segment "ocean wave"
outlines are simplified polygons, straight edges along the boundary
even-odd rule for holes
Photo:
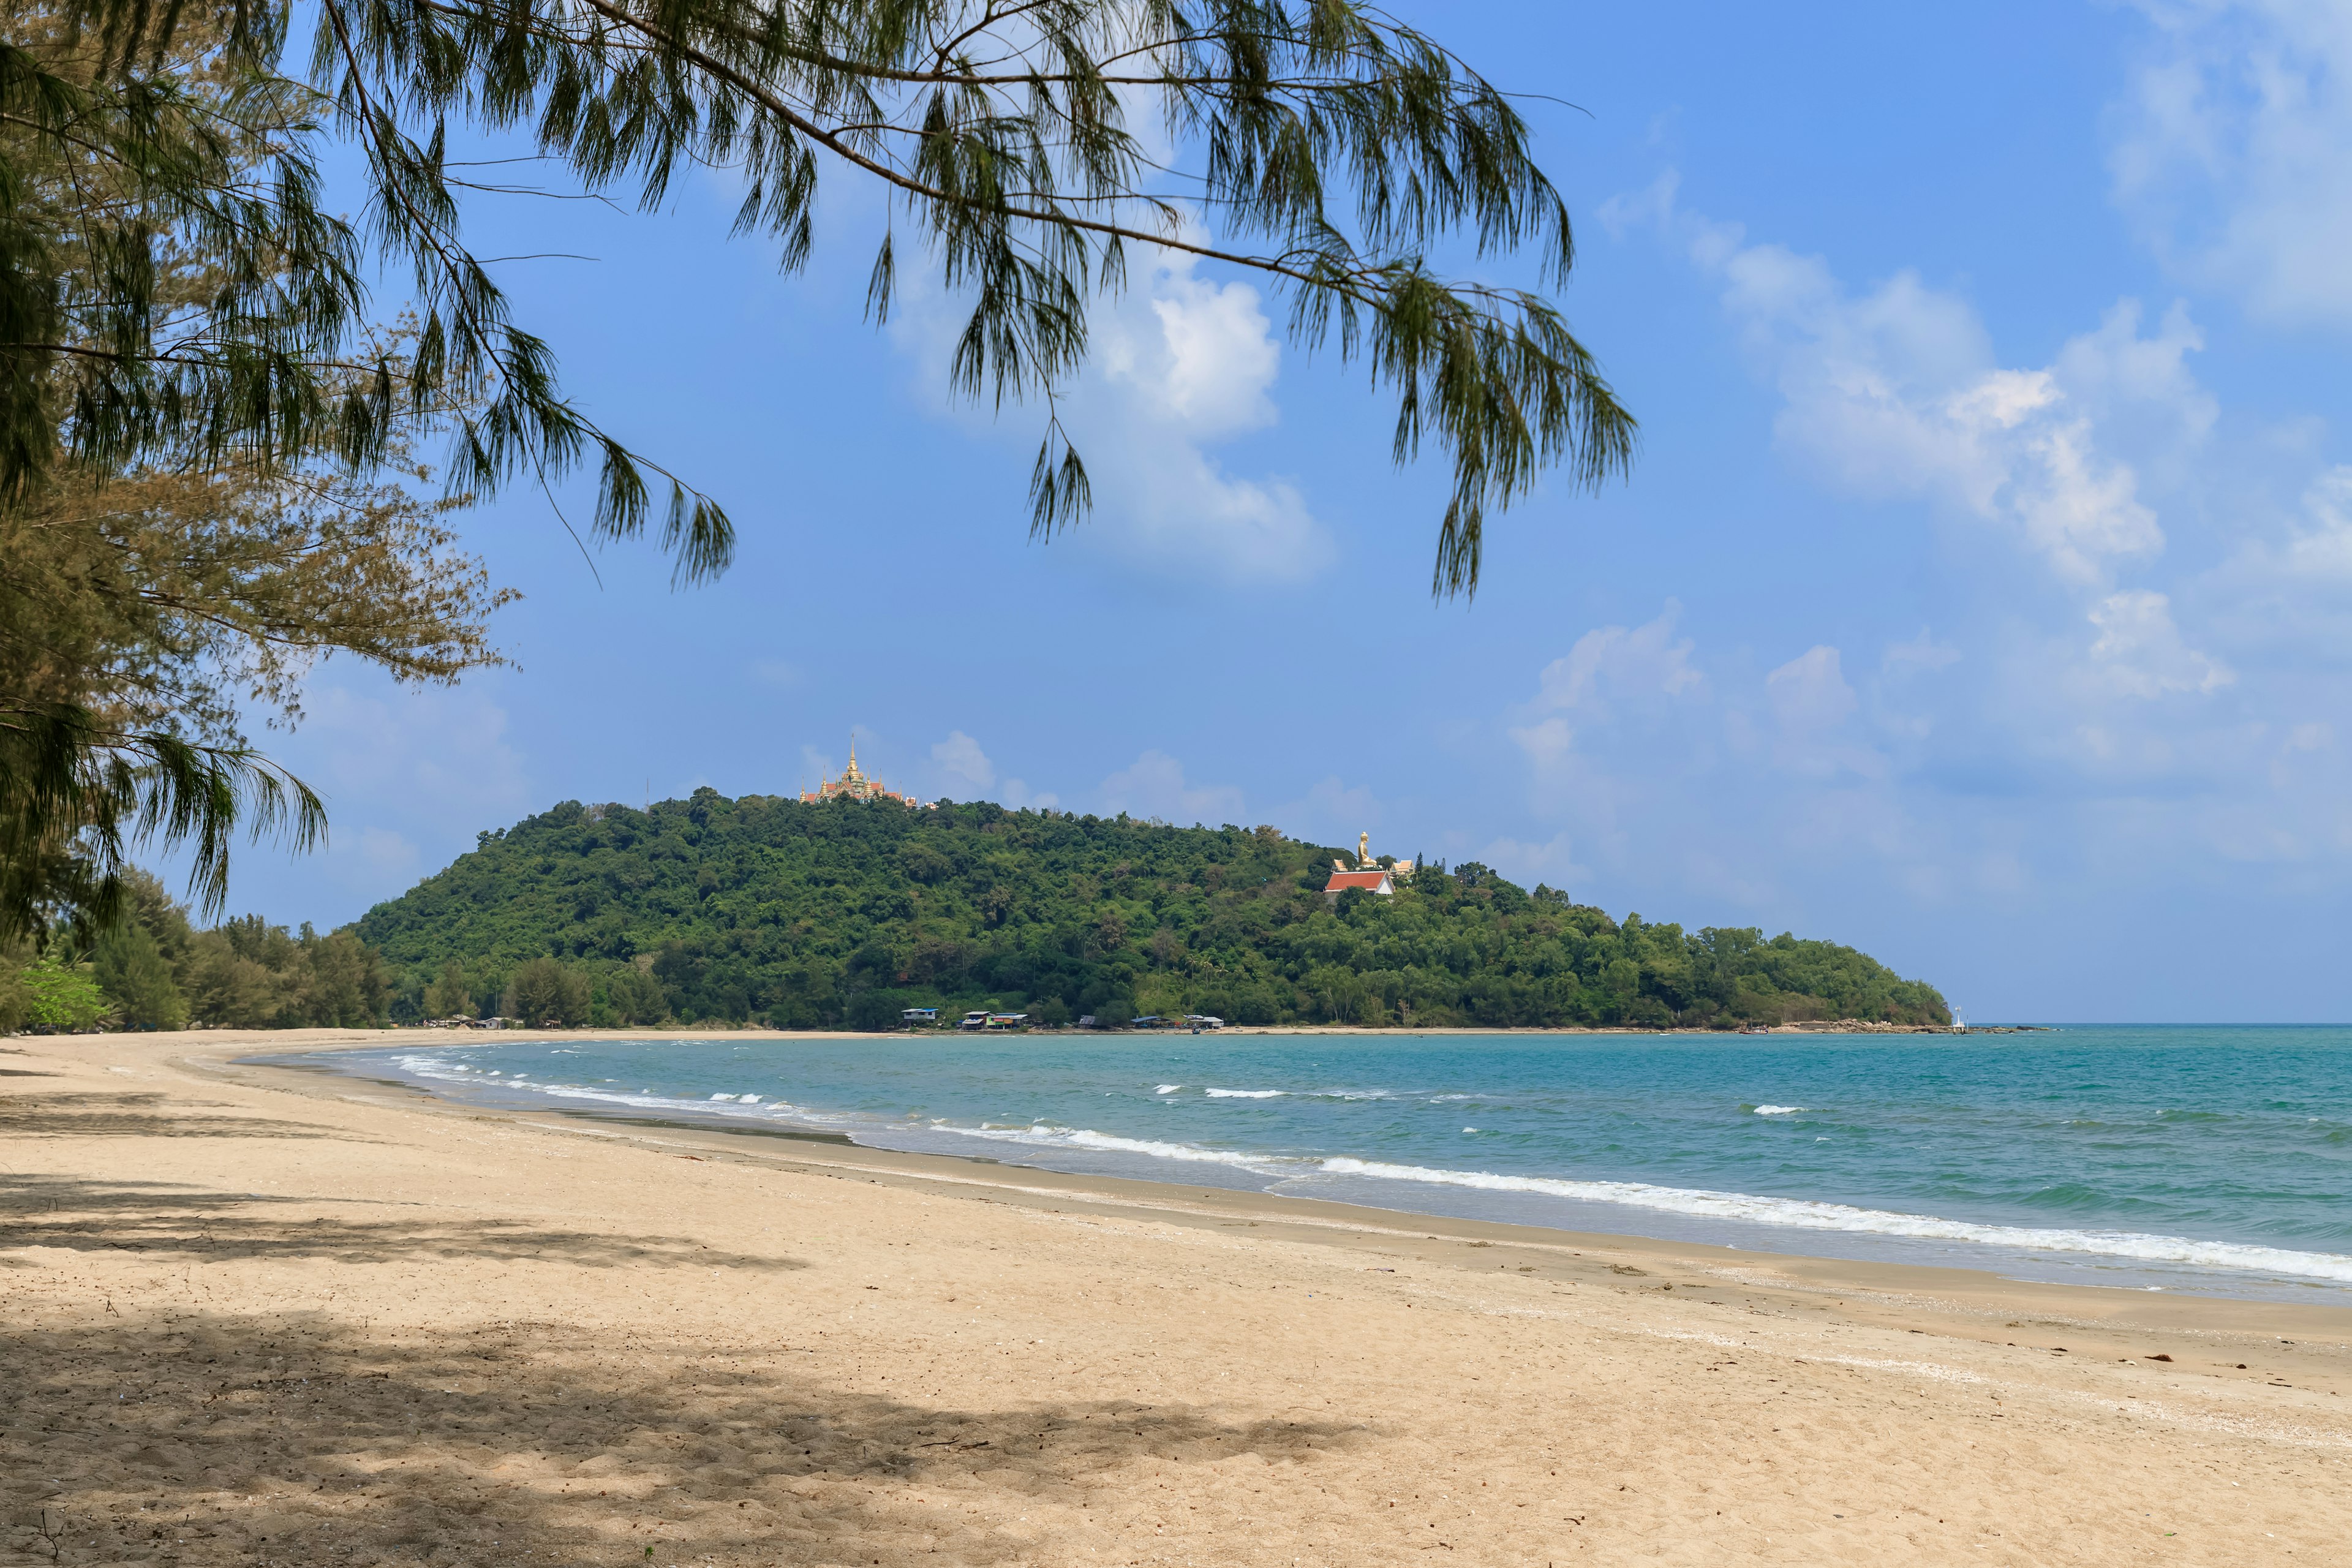
[[[714,1094],[706,1098],[656,1093],[650,1089],[633,1091],[528,1080],[519,1074],[503,1081],[499,1088],[520,1089],[552,1099],[625,1106],[634,1110],[716,1115],[733,1119],[789,1120],[797,1123],[845,1124],[853,1119],[802,1109],[782,1099],[765,1100],[759,1094],[725,1095]],[[446,1077],[451,1075],[424,1072],[410,1067],[422,1077]]]
[[[1166,1095],[1175,1093],[1184,1087],[1181,1084],[1163,1084],[1157,1087],[1154,1091],[1156,1095]]]
[[[1409,1166],[1334,1156],[1318,1162],[1324,1173],[1496,1191],[1528,1193],[1701,1216],[1760,1223],[1805,1229],[1865,1233],[1932,1240],[1951,1240],[2039,1251],[2067,1251],[2130,1259],[2296,1276],[2352,1284],[2352,1256],[2297,1251],[2272,1247],[2117,1231],[2018,1226],[1947,1219],[1830,1203],[1620,1182],[1570,1180]]]
[[[1193,1145],[1120,1136],[1087,1129],[1067,1129],[1040,1123],[1026,1129],[971,1127],[941,1129],[973,1137],[1039,1147],[1078,1148],[1099,1152],[1130,1153],[1180,1162],[1220,1164],[1251,1170],[1264,1174],[1292,1173],[1303,1162],[1295,1158],[1209,1149]]]
[[[2142,1264],[2184,1266],[2352,1285],[2352,1255],[2248,1243],[2216,1241],[2106,1226],[1981,1223],[1826,1202],[1625,1181],[1585,1180],[1422,1166],[1381,1160],[1222,1149],[1030,1121],[978,1128],[933,1120],[935,1132],[1046,1149],[1060,1148],[1158,1162],[1222,1166],[1259,1174],[1273,1183],[1323,1177],[1524,1194],[1806,1232],[1843,1232],[1979,1246],[2015,1252],[2069,1253]],[[762,1103],[754,1094],[714,1100],[677,1089],[668,1094],[550,1082],[454,1060],[446,1051],[404,1051],[388,1059],[415,1080],[464,1085],[477,1095],[491,1086],[549,1100],[598,1103],[657,1115],[793,1121],[856,1130],[875,1122],[868,1115],[805,1110],[782,1099]],[[1371,1098],[1386,1091],[1208,1089],[1212,1098]],[[2061,1182],[2036,1196],[2053,1208],[2098,1207]],[[2314,1121],[2304,1146],[2346,1135],[2340,1121]],[[1759,1116],[1797,1115],[1801,1106],[1743,1106]],[[1184,1085],[1161,1085],[1156,1092],[1173,1093]]]

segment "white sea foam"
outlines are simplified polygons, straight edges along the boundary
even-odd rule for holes
[[[1203,1091],[1209,1098],[1267,1099],[1284,1097],[1287,1091],[1265,1089],[1239,1089],[1210,1088]]]
[[[1626,1182],[1587,1181],[1414,1166],[1342,1156],[1321,1158],[1251,1153],[1034,1123],[952,1129],[964,1135],[1042,1147],[1061,1147],[1239,1168],[1278,1179],[1317,1174],[1541,1195],[1802,1230],[1851,1232],[1977,1244],[2019,1250],[2071,1252],[2147,1263],[2175,1264],[2310,1279],[2352,1285],[2352,1256],[2133,1232],[1985,1224],[1822,1202]],[[535,1092],[553,1098],[603,1102],[651,1110],[714,1110],[709,1101],[556,1084],[530,1084]],[[417,1053],[393,1058],[394,1065],[421,1079],[478,1080],[486,1070]],[[849,1125],[858,1119],[799,1110],[782,1099],[751,1110],[745,1095],[724,1115],[791,1116],[796,1121]],[[1275,1098],[1286,1091],[1210,1089],[1218,1098]],[[1791,1114],[1803,1108],[1757,1106],[1756,1114]]]
[[[1157,1087],[1154,1092],[1158,1095],[1167,1095],[1179,1091],[1183,1086],[1180,1084],[1164,1084]]]
[[[1770,1105],[1757,1105],[1753,1110],[1755,1114],[1765,1116],[1776,1116],[1796,1114],[1803,1111],[1809,1108],[1802,1107]]]
[[[1087,1129],[1067,1129],[1040,1123],[1023,1130],[990,1126],[952,1129],[966,1135],[1038,1147],[1078,1148],[1102,1152],[1139,1154],[1165,1160],[1229,1165],[1268,1174],[1295,1173],[1295,1167],[1310,1162],[1264,1155],[1254,1155],[1153,1140],[1129,1138]]]
[[[503,1086],[521,1087],[549,1098],[623,1106],[640,1110],[753,1116],[807,1123],[844,1123],[852,1119],[801,1109],[782,1099],[762,1103],[760,1095],[712,1095],[706,1099],[659,1094],[649,1089],[633,1091],[555,1083],[534,1083],[517,1075]],[[436,1064],[413,1058],[395,1058],[395,1063],[423,1078],[447,1078],[448,1072],[436,1070]]]
[[[2352,1257],[2141,1233],[1984,1224],[1821,1202],[1621,1182],[1580,1181],[1417,1167],[1336,1156],[1318,1162],[1324,1173],[1495,1191],[1528,1193],[1716,1218],[1748,1221],[1806,1229],[1869,1233],[1924,1239],[1961,1241],[2022,1249],[2068,1251],[2137,1260],[2256,1271],[2352,1283]]]

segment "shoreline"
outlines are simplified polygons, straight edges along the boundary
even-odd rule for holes
[[[2021,1024],[1987,1025],[1914,1025],[1849,1019],[1781,1024],[1751,1030],[1674,1026],[1654,1028],[1617,1026],[1385,1026],[1375,1027],[1336,1024],[1254,1025],[1226,1024],[1198,1033],[1234,1036],[1379,1037],[1555,1037],[1609,1036],[1638,1038],[1668,1036],[1714,1038],[1834,1035],[1960,1037],[2062,1032],[2064,1026]],[[791,1030],[721,1024],[635,1027],[486,1028],[474,1026],[404,1025],[380,1032],[391,1035],[446,1035],[460,1037],[496,1033],[572,1038],[695,1038],[717,1037],[787,1039],[952,1037],[960,1032],[950,1026],[876,1031],[835,1030]],[[1196,1032],[1188,1028],[1079,1029],[1074,1025],[994,1032],[1049,1038],[1108,1038],[1187,1036]]]
[[[1639,1561],[2074,1563],[2327,1561],[2352,1524],[2352,1310],[2004,1280],[1992,1275],[1589,1235],[722,1131],[486,1110],[329,1069],[236,1064],[235,1055],[384,1044],[351,1031],[16,1039],[0,1056],[7,1224],[0,1237],[0,1488],[11,1503],[0,1547],[61,1562],[568,1562],[753,1564],[1218,1563]]]
[[[446,1083],[388,1068],[354,1077],[469,1111],[849,1145],[873,1153],[1051,1173],[1072,1181],[1109,1181],[1181,1191],[1198,1184],[1277,1200],[1321,1203],[1410,1225],[1436,1219],[1510,1226],[1586,1239],[1606,1237],[1830,1265],[1976,1273],[2011,1284],[2186,1296],[2352,1311],[2352,1291],[2339,1277],[2343,1258],[2274,1249],[2278,1244],[2100,1227],[2058,1237],[2014,1220],[1968,1221],[1923,1211],[1737,1191],[1633,1184],[1621,1196],[1612,1180],[1495,1176],[1480,1168],[1417,1170],[1341,1158],[1265,1156],[1279,1171],[1241,1161],[1246,1177],[1223,1168],[1233,1156],[1193,1169],[1159,1144],[1132,1144],[1129,1155],[999,1139],[971,1129],[880,1125],[850,1129],[817,1107],[739,1117],[691,1096],[569,1096],[481,1078]],[[635,1031],[518,1031],[441,1037],[432,1045],[455,1050],[557,1045],[601,1038],[634,1043],[659,1039]],[[278,1054],[302,1071],[335,1070],[294,1058],[354,1049],[416,1050],[407,1031]],[[832,1034],[682,1037],[692,1041],[839,1043],[896,1037],[844,1032]],[[1323,1165],[1343,1170],[1336,1179],[1317,1174]],[[1350,1180],[1358,1169],[1389,1180]]]
[[[1086,1202],[1107,1213],[1147,1214],[1183,1220],[1242,1215],[1294,1224],[1328,1244],[1332,1235],[1455,1241],[1604,1258],[1620,1253],[1718,1279],[1760,1270],[1785,1275],[1792,1288],[1838,1294],[1973,1303],[1988,1310],[2026,1310],[2071,1321],[2210,1326],[2217,1308],[2239,1328],[2266,1334],[2336,1335],[2352,1343],[2352,1307],[2301,1303],[2014,1279],[1990,1269],[1884,1262],[1458,1216],[1186,1183],[1067,1172],[989,1156],[889,1150],[858,1142],[836,1131],[802,1123],[733,1126],[648,1115],[561,1109],[541,1110],[478,1106],[392,1079],[338,1073],[326,1080],[364,1085],[435,1114],[503,1121],[552,1133],[641,1140],[648,1148],[704,1150],[741,1160],[893,1179],[909,1185],[992,1189],[1007,1203]],[[240,1075],[286,1076],[289,1092],[309,1093],[332,1070],[242,1059],[222,1061],[184,1057],[190,1069],[236,1082]],[[804,1152],[764,1150],[767,1141],[821,1146]],[[2180,1313],[2148,1309],[2170,1305],[2190,1308]]]

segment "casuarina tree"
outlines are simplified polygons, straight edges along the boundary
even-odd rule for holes
[[[444,481],[464,496],[595,469],[594,535],[621,540],[656,531],[680,584],[724,570],[734,541],[725,508],[590,419],[562,395],[553,354],[465,243],[463,216],[483,188],[452,142],[513,135],[591,192],[656,207],[681,170],[731,170],[744,193],[735,224],[795,269],[815,252],[814,205],[827,179],[871,184],[889,198],[873,251],[867,307],[886,319],[904,272],[921,268],[968,310],[949,365],[955,391],[999,405],[1034,399],[1042,428],[1028,493],[1031,529],[1048,536],[1083,517],[1090,484],[1056,405],[1088,353],[1088,312],[1140,249],[1183,253],[1256,277],[1285,300],[1292,341],[1358,365],[1393,398],[1396,460],[1434,445],[1452,478],[1434,531],[1433,593],[1474,593],[1489,518],[1551,470],[1591,487],[1627,469],[1636,426],[1551,298],[1575,259],[1570,220],[1511,98],[1431,37],[1356,0],[324,0],[299,9],[288,0],[71,0],[32,45],[0,51],[0,505],[77,468],[108,477],[149,467],[365,474],[423,425],[448,432]],[[18,703],[19,774],[52,753],[128,757],[131,774],[60,815],[58,789],[17,788],[0,806],[86,836],[139,814],[213,847],[241,797],[286,805],[266,769],[237,749],[180,754],[168,725],[123,733],[61,698]],[[362,153],[364,218],[348,226],[322,204],[315,159],[339,135]],[[405,285],[415,316],[396,348],[372,335],[365,277],[381,264]],[[106,170],[103,201],[41,184],[42,168],[78,160]],[[1452,244],[1481,258],[1481,277],[1449,278],[1431,258]],[[1533,258],[1529,288],[1482,275],[1510,252]],[[300,66],[289,61],[297,15],[311,30]]]

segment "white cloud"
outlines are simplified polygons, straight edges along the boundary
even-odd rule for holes
[[[1682,696],[1703,684],[1703,675],[1690,664],[1691,642],[1673,635],[1683,606],[1670,598],[1659,616],[1639,627],[1608,626],[1583,634],[1567,655],[1548,665],[1539,678],[1538,708],[1605,712],[1612,700],[1639,702]]]
[[[2089,619],[2099,634],[2090,650],[2091,660],[2113,690],[2143,699],[2180,692],[2207,693],[2233,681],[2234,674],[2221,662],[2185,645],[2175,624],[2167,595],[2144,590],[2121,592],[2104,598],[2089,611]]]
[[[1390,853],[1410,858],[1416,851],[1414,845],[1381,843],[1379,830],[1388,819],[1382,803],[1364,785],[1349,786],[1335,773],[1317,782],[1301,799],[1275,807],[1269,815],[1287,831],[1315,842],[1353,845],[1359,833],[1372,831],[1374,854]]]
[[[1658,616],[1637,626],[1608,626],[1588,631],[1538,673],[1534,698],[1514,712],[1507,733],[1532,766],[1532,800],[1540,812],[1568,816],[1584,832],[1587,855],[1611,853],[1624,847],[1617,830],[1621,810],[1639,808],[1644,781],[1610,769],[1601,759],[1623,750],[1634,736],[1664,736],[1683,764],[1702,763],[1712,751],[1711,727],[1719,721],[1708,700],[1708,682],[1693,658],[1694,643],[1675,634],[1682,605],[1668,599]],[[1550,863],[1527,858],[1528,865]],[[1516,853],[1534,856],[1522,845]]]
[[[1011,808],[1045,810],[1056,807],[1061,804],[1055,793],[1034,791],[1020,778],[1008,778],[1003,782],[1000,803]]]
[[[1595,879],[1593,869],[1574,860],[1570,836],[1564,831],[1541,843],[1529,843],[1506,837],[1491,840],[1474,858],[1493,868],[1508,879],[1530,888],[1541,883],[1566,889]]]
[[[2319,477],[2305,492],[2305,504],[2311,523],[2295,534],[2289,547],[2290,568],[2296,576],[2325,578],[2339,584],[2352,584],[2352,466],[2336,466]]]
[[[752,663],[749,669],[753,679],[763,684],[782,688],[787,688],[798,685],[805,675],[800,667],[790,662],[777,659],[761,659]]]
[[[1149,310],[1114,311],[1097,335],[1106,375],[1134,391],[1139,404],[1159,422],[1197,438],[1228,436],[1273,425],[1279,415],[1269,395],[1279,370],[1280,349],[1253,287],[1238,282],[1219,285],[1194,275],[1194,258],[1168,252],[1150,268],[1139,301]]]
[[[418,847],[399,833],[375,826],[362,827],[357,837],[356,858],[373,872],[389,879],[414,879],[420,861]]]
[[[1885,676],[1898,677],[1918,672],[1930,672],[1944,669],[1958,662],[1962,657],[1959,648],[1937,642],[1927,627],[1923,626],[1916,637],[1906,642],[1889,646],[1882,658],[1881,672]]]
[[[1857,695],[1844,677],[1841,651],[1832,646],[1819,645],[1768,673],[1764,682],[1764,699],[1775,722],[1773,758],[1780,766],[1801,775],[1825,779],[1843,770],[1873,777],[1885,773],[1884,758],[1854,736],[1850,728],[1859,705]]]
[[[2352,586],[2352,466],[2337,466],[2322,474],[2307,488],[2303,499],[2304,521],[2290,531],[2282,546],[2260,544],[2252,548],[2256,556],[2266,563],[2273,574],[2303,587],[2340,595]]]
[[[951,787],[984,791],[994,784],[997,776],[993,764],[974,739],[961,731],[954,731],[946,740],[934,744],[930,750],[932,763]]]
[[[2158,554],[2165,539],[2136,466],[2117,454],[2115,437],[2178,462],[2210,430],[2218,410],[2185,364],[2203,340],[2181,306],[2173,306],[2152,334],[2142,334],[2140,305],[2126,299],[2109,310],[2097,329],[2068,342],[2047,367],[2000,366],[1982,322],[1969,303],[1906,270],[1866,290],[1849,289],[1822,261],[1770,243],[1748,243],[1743,227],[1678,209],[1671,173],[1643,194],[1604,204],[1604,217],[1615,230],[1654,226],[1721,284],[1723,303],[1750,355],[1784,397],[1774,428],[1781,447],[1838,489],[1870,498],[1922,497],[1948,514],[2000,529],[2042,557],[2061,581],[2084,591],[2107,586],[2118,567]]]
[[[1108,553],[1134,565],[1237,585],[1294,584],[1320,574],[1337,556],[1332,539],[1295,482],[1280,474],[1236,474],[1215,449],[1221,443],[1274,426],[1280,416],[1273,394],[1280,371],[1281,345],[1256,290],[1246,283],[1202,278],[1193,257],[1146,248],[1134,254],[1129,290],[1092,301],[1090,363],[1076,384],[1063,389],[1058,413],[1088,469],[1096,510],[1059,543]],[[932,385],[944,384],[949,354],[964,320],[952,302],[917,285],[893,320],[893,335],[918,355]],[[1043,414],[1034,408],[1003,421],[1007,432],[1029,441]]]
[[[995,765],[974,738],[959,730],[930,748],[930,757],[937,776],[944,782],[940,793],[948,798],[974,799],[989,794],[999,803],[1012,808],[1046,809],[1059,805],[1055,794],[1034,792],[1020,778],[1005,777],[1000,782]]]
[[[315,758],[306,773],[326,797],[331,811],[345,803],[397,805],[405,813],[463,825],[468,837],[477,828],[502,826],[533,804],[521,756],[505,739],[509,721],[506,710],[475,692],[426,691],[367,695],[340,683],[314,688],[306,697],[300,751]]]
[[[2321,472],[2305,489],[2299,507],[2273,526],[2253,533],[2197,586],[2241,648],[2299,659],[2342,649],[2352,634],[2352,466],[2339,466]]]
[[[1104,814],[1126,813],[1136,816],[1162,819],[1182,826],[1241,821],[1244,814],[1243,794],[1237,787],[1188,784],[1180,761],[1157,750],[1147,750],[1130,766],[1106,778],[1098,792]]]
[[[2188,367],[2204,340],[2184,308],[2176,304],[2150,329],[2137,301],[2120,300],[2042,367],[2001,366],[1974,308],[1906,270],[1869,289],[1849,289],[1822,260],[1748,239],[1742,228],[1677,210],[1670,179],[1610,209],[1618,225],[1654,224],[1720,283],[1726,310],[1758,364],[1783,397],[1774,427],[1780,445],[1832,487],[1864,498],[1925,500],[1943,516],[1999,531],[2040,562],[2086,617],[2047,647],[2062,664],[2035,672],[2084,703],[2173,692],[2211,693],[2233,679],[2225,663],[2187,643],[2166,595],[2119,582],[2126,571],[2147,571],[2163,553],[2167,535],[2144,490],[2149,469],[2166,485],[2190,472],[2219,419],[2218,405]],[[1775,756],[1803,770],[1868,765],[1863,752],[1793,742],[1782,723]],[[1576,688],[1580,671],[1555,665],[1546,687]],[[1886,715],[1895,730],[1926,734],[1923,718]],[[2058,726],[2070,733],[2086,721],[2077,713]],[[1731,736],[1744,739],[1735,712]]]
[[[1554,716],[1527,726],[1512,728],[1509,732],[1514,741],[1538,768],[1557,767],[1568,760],[1575,751],[1576,732],[1564,718]]]
[[[2156,554],[2165,542],[2155,515],[2139,499],[2136,470],[2100,447],[2088,402],[2070,378],[2083,376],[2085,393],[2112,397],[2120,368],[2144,363],[2172,363],[2196,341],[2182,314],[2168,316],[2165,336],[2139,339],[2137,305],[2120,305],[2097,332],[2067,346],[2053,367],[2017,370],[1994,364],[1988,338],[1971,308],[1906,272],[1860,294],[1844,289],[1822,263],[1768,244],[1723,249],[1719,226],[1706,226],[1692,249],[1723,277],[1725,305],[1785,399],[1775,430],[1783,446],[1839,488],[1864,496],[1923,496],[1948,512],[2002,529],[2041,556],[2063,581],[2080,587],[2104,584],[2118,563]]]
[[[2234,291],[2255,314],[2278,322],[2352,326],[2352,10],[2334,0],[2143,0],[2138,7],[2152,29],[2125,97],[2112,111],[2111,166],[2117,200],[2158,254],[2189,278]]]
[[[1812,736],[1832,730],[1851,717],[1855,708],[1855,695],[1843,678],[1840,651],[1823,644],[1772,670],[1765,679],[1767,700],[1782,730],[1791,734]]]

